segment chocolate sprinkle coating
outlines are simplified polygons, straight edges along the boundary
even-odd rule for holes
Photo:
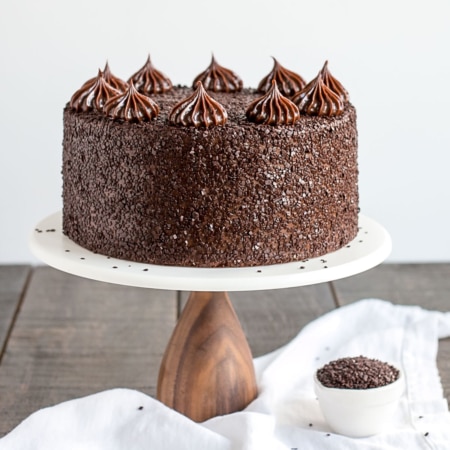
[[[64,114],[63,163],[63,231],[70,239],[91,251],[122,259],[162,265],[213,267],[240,267],[300,261],[339,249],[356,236],[358,225],[358,185],[356,112],[353,106],[347,102],[343,114],[337,117],[302,117],[293,125],[270,126],[250,124],[245,117],[245,107],[260,95],[246,88],[240,93],[217,93],[213,95],[228,111],[228,121],[224,126],[207,128],[183,127],[170,125],[167,118],[173,106],[192,92],[188,87],[176,87],[169,92],[151,97],[160,107],[160,113],[152,122],[134,123],[111,119],[96,111],[76,112],[66,106]]]
[[[362,356],[350,357],[338,359],[327,364],[317,371],[317,379],[326,387],[344,389],[367,389],[381,387],[392,383],[398,379],[399,375],[398,369],[384,362]]]

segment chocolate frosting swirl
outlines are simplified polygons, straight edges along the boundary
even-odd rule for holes
[[[197,87],[197,82],[201,81],[205,89],[214,92],[237,92],[242,90],[243,83],[240,77],[232,71],[218,64],[213,55],[211,62],[207,69],[195,78],[193,84],[193,88]]]
[[[295,123],[299,119],[300,115],[298,108],[294,103],[280,93],[276,80],[274,78],[270,89],[266,94],[252,102],[247,108],[246,113],[248,120],[256,123],[270,125],[286,125]]]
[[[121,93],[109,99],[104,106],[104,113],[115,119],[121,119],[132,122],[150,121],[158,115],[159,111],[159,106],[149,97],[142,94],[137,91],[132,82],[131,81],[128,88],[125,93]]]
[[[143,67],[131,76],[128,82],[134,84],[136,90],[145,95],[164,93],[170,90],[173,86],[171,80],[164,74],[155,68],[152,63],[149,55],[147,60]]]
[[[348,101],[349,97],[348,93],[341,83],[335,78],[331,74],[328,69],[328,61],[326,61],[321,71],[323,80],[325,85],[338,95],[344,103]]]
[[[301,113],[317,116],[336,116],[342,114],[344,107],[344,102],[341,97],[326,84],[324,68],[326,68],[326,63],[324,67],[313,80],[306,85],[304,89],[299,92],[292,97],[292,101],[297,105]]]
[[[119,78],[112,74],[111,70],[110,69],[108,61],[107,61],[105,65],[104,71],[103,71],[106,82],[114,88],[120,91],[121,92],[125,92],[128,88],[128,83]]]
[[[271,88],[273,79],[275,80],[282,95],[290,97],[303,88],[306,84],[305,80],[299,75],[285,68],[273,57],[274,63],[272,71],[260,81],[257,91],[263,93],[267,93]]]
[[[200,80],[196,84],[196,89],[194,93],[174,106],[169,116],[169,120],[172,124],[188,126],[201,127],[201,126],[208,127],[212,125],[224,125],[227,120],[227,113],[223,106],[208,95]]]
[[[111,86],[105,79],[105,73],[99,69],[97,77],[90,79],[83,84],[81,88],[74,93],[70,101],[70,107],[77,111],[77,112],[94,110],[102,111],[105,103],[112,97],[120,94],[120,91]]]

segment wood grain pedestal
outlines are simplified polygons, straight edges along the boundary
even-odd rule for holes
[[[242,410],[257,396],[257,388],[251,351],[237,316],[226,292],[192,292],[171,337],[162,361],[158,378],[157,397],[160,401],[197,422],[202,422],[212,417]]]

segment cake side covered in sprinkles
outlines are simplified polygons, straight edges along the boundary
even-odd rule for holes
[[[170,80],[163,79],[167,90],[160,89],[150,92],[152,83],[137,81],[154,79],[154,74],[145,75],[144,70],[156,71],[154,64],[147,64],[129,81],[135,87],[107,88],[105,79],[114,75],[99,70],[99,81],[91,80],[76,92],[64,111],[63,172],[63,228],[66,235],[80,245],[92,251],[121,259],[163,265],[206,267],[241,267],[291,262],[319,256],[341,248],[356,236],[358,224],[358,179],[356,111],[347,98],[336,106],[327,97],[322,100],[310,90],[302,96],[300,86],[293,94],[314,103],[313,114],[302,113],[294,101],[278,91],[281,87],[275,86],[277,101],[261,101],[269,106],[255,109],[258,120],[249,121],[246,111],[266,94],[244,87],[235,73],[221,66],[214,60],[211,67],[215,70],[191,87],[172,86]],[[177,105],[183,105],[185,120],[173,120]],[[235,90],[230,88],[230,72],[237,81]],[[88,99],[80,109],[75,99]],[[194,88],[201,90],[201,95],[194,97]],[[207,90],[202,84],[214,86],[214,90]]]

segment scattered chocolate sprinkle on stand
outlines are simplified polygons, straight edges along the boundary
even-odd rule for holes
[[[168,406],[198,422],[216,416],[242,410],[258,395],[251,352],[244,334],[227,292],[234,291],[252,291],[303,286],[326,282],[355,275],[380,264],[389,255],[391,248],[391,238],[382,225],[360,214],[358,233],[354,240],[336,252],[303,261],[267,266],[236,268],[203,268],[160,266],[121,260],[93,253],[77,245],[62,233],[62,214],[58,212],[42,220],[36,227],[30,238],[30,246],[34,254],[47,264],[62,271],[90,279],[116,284],[146,288],[191,291],[189,299],[169,341],[159,372],[157,398]]]

